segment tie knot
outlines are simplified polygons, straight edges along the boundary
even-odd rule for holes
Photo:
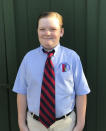
[[[43,52],[47,54],[48,56],[48,58],[50,58],[54,55],[55,51],[54,48],[51,52],[50,50],[49,52],[43,49]]]

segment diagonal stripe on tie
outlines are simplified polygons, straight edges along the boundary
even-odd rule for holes
[[[45,116],[46,117],[50,120],[49,121],[53,122],[54,116],[53,115],[55,114],[50,111],[47,111],[46,107],[44,107],[46,106],[42,104],[41,109],[41,111]]]
[[[43,102],[40,108],[41,109],[40,112],[41,115],[41,111],[46,117],[48,117],[49,120],[53,122],[54,118],[54,114],[56,113],[52,112],[52,111],[49,107],[49,110],[47,110],[47,107],[46,107],[44,102],[42,101]]]
[[[54,81],[55,78],[54,73],[53,75],[54,70],[50,70],[46,65],[44,72],[46,74],[47,72]]]
[[[55,96],[50,90],[48,87],[43,85],[44,87],[42,90],[46,96],[48,96],[51,101],[54,102]],[[46,87],[46,88],[45,89],[45,87]]]
[[[42,85],[47,86],[48,87],[49,85],[49,88],[53,91],[51,92],[55,94],[55,90],[54,89],[55,81],[54,83],[50,81],[50,79],[46,76],[48,75],[44,75],[45,77],[43,80]]]
[[[48,52],[50,53],[43,51],[48,54],[48,55],[45,65],[44,73],[43,78],[41,91],[40,106],[39,119],[42,124],[46,127],[48,128],[51,125],[55,122],[55,79],[54,66],[52,62],[51,58],[53,55],[54,49],[52,52]]]
[[[49,98],[45,93],[42,89],[41,99],[41,103],[43,99],[46,107],[47,105],[48,109],[50,104],[53,110],[54,113],[54,106],[55,102],[52,98],[52,101],[50,97],[50,100]],[[49,103],[49,104],[48,105],[48,103]]]
[[[49,112],[43,104],[42,103],[41,109],[40,107],[41,110],[40,111],[41,117],[42,115],[41,120],[45,119],[44,123],[45,122],[46,122],[50,124],[52,124],[54,121],[55,120],[53,115],[50,111]]]
[[[49,82],[45,79],[46,83],[44,83],[43,81],[42,86],[46,87],[44,88],[46,89],[50,92],[53,97],[55,97],[55,93],[54,89]],[[49,85],[49,89],[48,87]]]
[[[47,82],[48,80],[48,82],[54,90],[55,81],[53,82],[48,78],[46,74],[44,74],[43,82],[46,83],[44,80],[44,78]]]
[[[49,69],[54,71],[54,67],[53,63],[50,63],[49,61],[48,66]],[[52,71],[52,73],[53,73],[53,72]]]
[[[48,80],[48,81],[52,83],[53,87],[55,86],[55,79],[53,79],[51,75],[45,70],[44,76],[47,78],[44,78]]]

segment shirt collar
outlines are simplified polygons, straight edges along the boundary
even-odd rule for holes
[[[54,56],[57,54],[60,47],[60,42],[54,49],[55,51]],[[44,51],[42,51],[43,47],[44,46],[40,45],[40,51],[42,52]]]

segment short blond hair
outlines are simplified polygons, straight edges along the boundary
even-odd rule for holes
[[[38,29],[39,20],[42,18],[52,16],[56,16],[54,17],[58,18],[60,25],[61,29],[63,26],[63,19],[62,15],[58,14],[60,13],[54,12],[44,12],[40,14],[37,20],[37,27]]]

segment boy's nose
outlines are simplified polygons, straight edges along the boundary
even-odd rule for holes
[[[52,33],[48,30],[46,30],[45,33],[46,35],[50,35]]]

